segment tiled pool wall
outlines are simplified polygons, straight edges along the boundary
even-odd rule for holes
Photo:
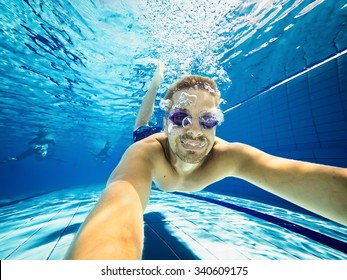
[[[258,94],[226,113],[224,122],[217,132],[218,136],[232,142],[240,142],[249,144],[271,154],[288,158],[338,166],[347,168],[347,54],[343,54],[307,72],[264,92]],[[228,178],[211,186],[210,190],[216,190],[229,193],[233,195],[250,194],[255,197],[280,201],[277,197],[270,195],[246,182],[238,179]]]

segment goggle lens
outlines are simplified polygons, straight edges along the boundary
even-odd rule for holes
[[[181,111],[178,111],[173,113],[168,117],[175,125],[184,127],[191,124],[192,120],[192,116],[189,114],[185,112]],[[205,129],[210,129],[216,126],[219,122],[214,114],[205,114],[200,117],[199,120],[200,125]]]
[[[216,126],[219,122],[216,117],[212,114],[208,114],[201,116],[199,120],[201,126],[205,129],[210,129]]]

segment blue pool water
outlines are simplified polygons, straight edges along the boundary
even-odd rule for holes
[[[53,195],[58,206],[69,197],[77,197],[76,187],[99,191],[125,150],[132,142],[132,130],[136,114],[156,66],[157,58],[166,63],[165,81],[159,89],[151,122],[161,124],[163,114],[159,108],[159,101],[171,83],[185,74],[200,74],[213,78],[219,86],[223,100],[221,108],[225,113],[225,123],[217,129],[217,135],[227,140],[247,143],[270,153],[296,159],[347,167],[347,6],[345,1],[303,0],[262,1],[214,0],[175,1],[87,0],[76,1],[0,0],[1,19],[0,24],[0,161],[16,156],[28,148],[28,143],[40,129],[46,129],[55,141],[55,145],[50,145],[44,161],[31,156],[19,161],[8,161],[0,164],[1,258],[50,258],[39,248],[47,243],[47,235],[56,237],[56,241],[68,236],[61,225],[62,234],[57,234],[63,214],[58,214],[53,206],[48,204],[46,213],[56,218],[42,219],[42,224],[57,221],[55,228],[47,231],[30,246],[25,247],[31,236],[35,236],[40,223],[29,224],[26,229],[20,221],[31,221],[37,213],[30,205],[38,202],[39,197],[49,199]],[[162,214],[168,223],[177,240],[184,239],[184,248],[178,258],[193,257],[190,248],[196,258],[223,258],[223,254],[210,251],[220,242],[238,247],[234,256],[249,258],[307,258],[342,259],[347,257],[341,246],[346,248],[346,228],[325,220],[263,191],[243,181],[228,178],[207,188],[209,200],[218,210],[207,209],[205,214],[212,219],[232,209],[217,203],[226,200],[233,204],[236,220],[250,220],[245,230],[235,220],[235,228],[223,231],[221,221],[216,221],[216,229],[212,228],[207,219],[172,223],[176,212],[184,216],[195,215],[192,209],[188,207],[184,215],[176,209]],[[110,141],[111,148],[107,159],[97,161],[94,157],[103,147],[106,141]],[[303,227],[300,233],[274,222],[275,217]],[[252,229],[264,223],[269,231],[256,233],[258,237],[251,238]],[[154,222],[147,225],[157,236],[168,243]],[[89,212],[99,193],[98,192],[83,213]],[[151,198],[171,201],[164,193]],[[264,246],[258,240],[273,234]],[[283,231],[288,231],[291,242],[286,243]],[[188,197],[199,205],[202,194],[198,197]],[[307,228],[324,235],[316,238]],[[304,247],[309,248],[307,254],[298,254]],[[200,232],[214,233],[204,239]],[[79,214],[78,209],[71,207],[71,212]],[[266,213],[273,217],[267,218],[258,213]],[[194,236],[194,225],[200,228]],[[257,211],[245,213],[244,208]],[[207,244],[202,250],[197,244]],[[311,228],[311,221],[319,226]],[[61,251],[54,251],[58,259]],[[233,244],[228,232],[235,238]],[[24,216],[15,215],[19,210]],[[69,233],[77,231],[74,226]],[[174,241],[171,247],[178,248]]]

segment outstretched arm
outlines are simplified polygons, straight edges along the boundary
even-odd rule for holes
[[[156,70],[148,90],[142,102],[141,106],[137,115],[137,118],[134,127],[134,131],[138,128],[142,126],[147,125],[150,119],[153,112],[154,107],[154,103],[158,87],[162,82],[164,78],[164,74],[165,66],[163,62],[159,61],[158,61]]]
[[[142,254],[142,250],[144,235],[143,212],[148,201],[151,187],[152,179],[151,165],[149,160],[143,156],[146,153],[140,153],[141,145],[135,144],[127,150],[119,164],[112,174],[104,191],[101,198],[84,223],[64,258],[69,259],[99,259],[103,260],[110,259],[140,259]]]
[[[233,154],[232,158],[240,163],[234,171],[232,175],[246,180],[266,190],[313,212],[342,224],[347,225],[347,169],[324,165],[282,158],[270,155],[250,146],[241,144],[230,144],[229,155]]]

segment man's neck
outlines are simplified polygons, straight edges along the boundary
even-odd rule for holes
[[[200,168],[200,167],[205,161],[205,159],[200,162],[196,163],[188,163],[181,160],[171,149],[167,141],[167,148],[169,152],[169,159],[171,164],[174,168],[178,174],[188,175],[192,173],[196,170]]]
[[[173,162],[172,164],[179,173],[182,173],[187,175],[192,173],[200,167],[202,163],[198,163],[190,164],[192,163],[187,163],[183,161],[176,156],[177,159],[174,164]]]

